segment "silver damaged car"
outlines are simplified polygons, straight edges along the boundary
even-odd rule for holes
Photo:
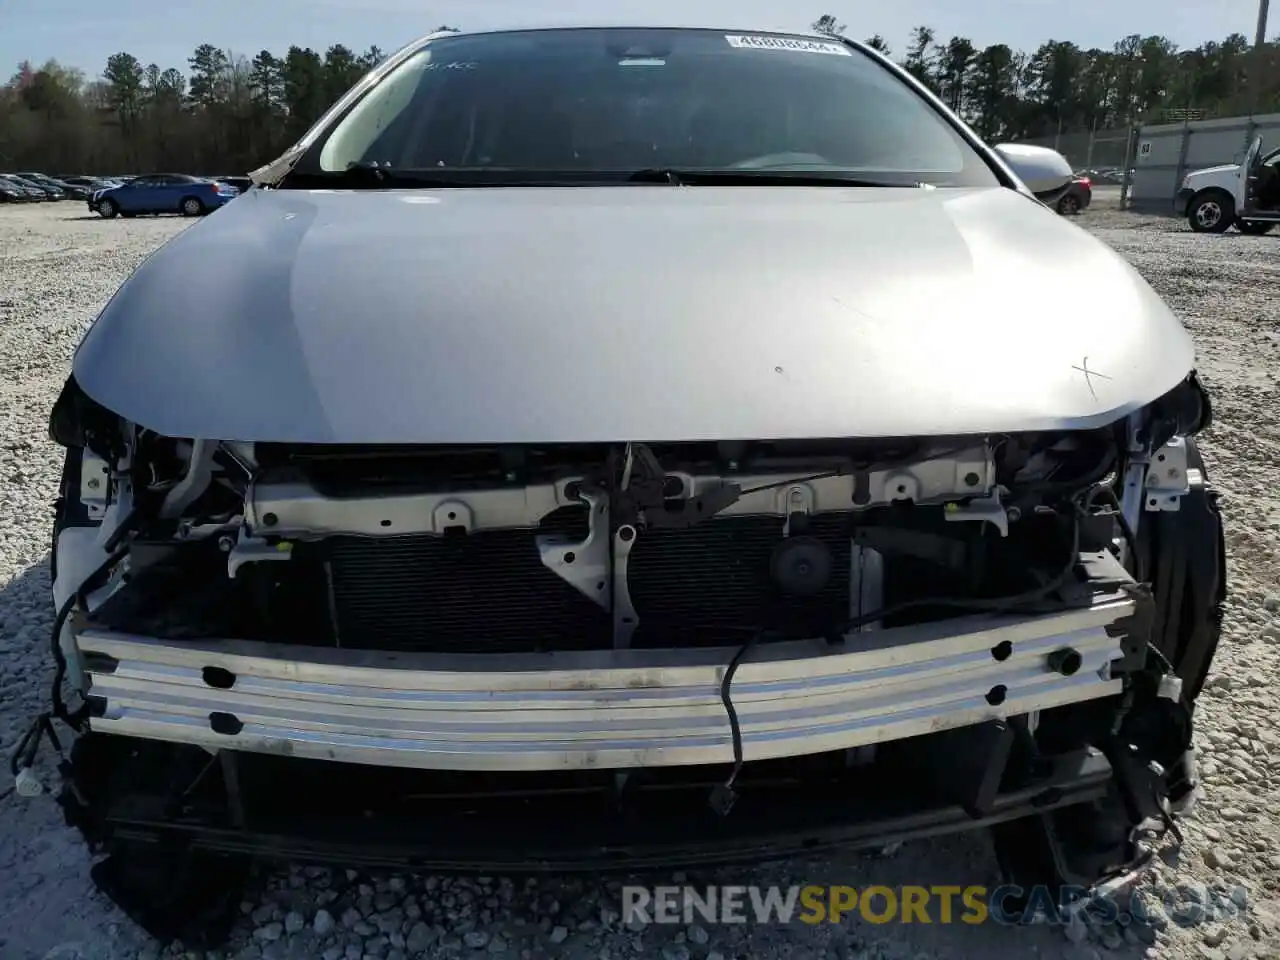
[[[59,797],[69,819],[102,854],[97,883],[155,935],[212,940],[246,862],[263,856],[517,872],[731,861],[987,828],[1010,878],[1076,888],[1124,885],[1199,792],[1190,735],[1195,702],[1216,646],[1225,587],[1221,519],[1194,437],[1211,420],[1188,333],[1122,257],[1036,200],[1064,189],[1071,171],[1051,150],[988,146],[909,75],[874,51],[840,38],[720,29],[585,28],[437,34],[408,45],[364,77],[285,155],[253,173],[258,188],[166,244],[121,287],[84,338],[50,424],[67,456],[54,533],[57,675],[49,717],[75,728]],[[1044,294],[1088,273],[1095,306]],[[35,732],[17,760],[28,788]]]

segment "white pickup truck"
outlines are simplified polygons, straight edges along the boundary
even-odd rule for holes
[[[1253,140],[1242,163],[1217,166],[1194,171],[1185,176],[1175,199],[1175,208],[1178,215],[1187,217],[1192,229],[1198,232],[1222,233],[1234,224],[1242,233],[1265,234],[1280,220],[1280,148],[1263,154],[1261,137]]]

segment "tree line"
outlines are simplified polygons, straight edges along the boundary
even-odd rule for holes
[[[385,55],[377,46],[360,53],[338,43],[323,51],[292,45],[282,56],[263,50],[251,58],[201,43],[182,68],[143,63],[127,51],[110,55],[96,80],[53,59],[38,67],[25,61],[0,89],[0,170],[119,173],[174,170],[226,175],[245,172],[274,158],[295,141],[328,106]],[[1052,136],[1057,133],[1121,126],[1137,118],[1151,121],[1280,111],[1280,41],[1254,49],[1240,33],[1184,51],[1163,36],[1126,36],[1108,49],[1084,49],[1068,41],[1048,41],[1029,54],[998,43],[980,49],[965,37],[940,38],[930,26],[915,27],[904,50],[895,53],[879,34],[866,42],[897,60],[962,115],[990,142]],[[813,25],[817,31],[839,36],[847,29],[833,15],[823,14]]]

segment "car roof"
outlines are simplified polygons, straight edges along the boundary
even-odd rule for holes
[[[669,22],[657,23],[605,21],[601,22],[570,20],[561,23],[551,19],[541,18],[534,22],[515,21],[497,26],[483,28],[436,31],[422,36],[407,45],[413,45],[441,37],[495,34],[515,32],[581,30],[705,30],[733,35],[746,34],[774,33],[829,41],[846,42],[861,49],[864,45],[850,38],[816,32],[811,25],[786,25],[738,27],[730,27],[716,22]]]
[[[810,24],[800,24],[763,26],[758,24],[747,27],[740,25],[728,25],[720,21],[692,20],[652,21],[568,19],[561,21],[554,17],[540,17],[535,21],[515,19],[487,27],[432,31],[431,36],[488,34],[537,30],[603,30],[607,29],[626,30],[708,30],[732,34],[769,32],[830,39],[830,35],[816,32]]]

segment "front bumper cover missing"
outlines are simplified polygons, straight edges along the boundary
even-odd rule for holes
[[[202,747],[382,766],[445,770],[512,771],[645,768],[729,762],[733,759],[730,730],[718,689],[733,649],[620,650],[504,656],[394,654],[278,645],[243,641],[173,642],[106,631],[81,624],[76,637],[89,681],[92,731]],[[1123,687],[1111,668],[1134,648],[1126,628],[1140,602],[1126,591],[1110,591],[1077,609],[1035,616],[975,616],[851,635],[840,645],[818,640],[761,645],[735,675],[733,693],[747,761],[801,756],[881,743],[1113,696]]]

